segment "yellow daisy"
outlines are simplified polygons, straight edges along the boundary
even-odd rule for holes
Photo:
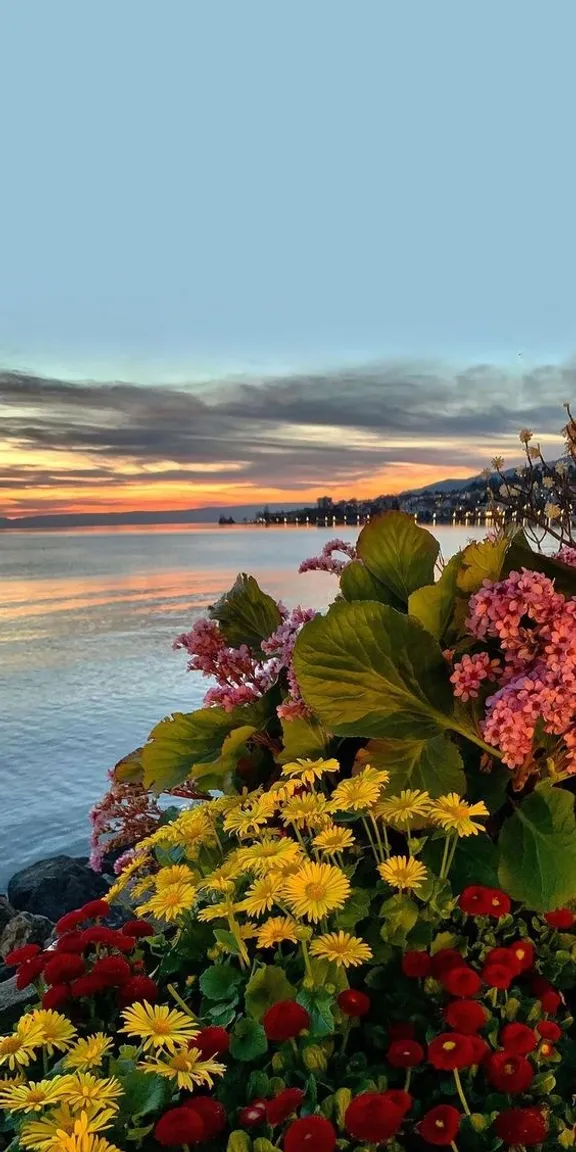
[[[113,1046],[113,1040],[100,1032],[78,1040],[73,1047],[67,1054],[63,1062],[63,1067],[67,1069],[76,1069],[80,1071],[87,1071],[101,1065],[105,1056],[109,1053]]]
[[[63,1132],[67,1135],[73,1135],[75,1125],[78,1121],[78,1114],[72,1112],[67,1104],[61,1102],[56,1108],[43,1116],[26,1121],[19,1135],[19,1142],[24,1148],[37,1150],[37,1152],[58,1152],[58,1131]],[[88,1132],[91,1134],[100,1132],[110,1127],[115,1114],[112,1110],[96,1112],[92,1109],[87,1109]]]
[[[340,772],[340,765],[337,759],[322,759],[314,760],[303,758],[297,758],[296,761],[285,764],[282,768],[282,776],[286,776],[290,778],[297,778],[301,783],[312,784],[326,773]]]
[[[240,849],[237,855],[238,864],[241,869],[261,874],[267,872],[270,865],[276,866],[280,864],[296,862],[302,858],[302,851],[298,844],[287,837],[275,839],[270,837],[266,837],[248,847]]]
[[[270,817],[269,809],[261,810],[258,806],[258,801],[249,805],[234,809],[227,814],[224,820],[224,830],[241,838],[257,833],[260,827],[266,823]]]
[[[227,919],[235,914],[237,909],[236,903],[232,900],[228,899],[224,899],[218,903],[207,907],[198,912],[197,918],[200,922],[207,923],[223,918]]]
[[[238,909],[246,912],[251,916],[261,916],[272,908],[278,897],[281,880],[276,872],[270,871],[267,875],[261,876],[249,887],[243,900],[237,905]]]
[[[314,837],[313,841],[313,845],[320,850],[327,856],[331,856],[353,846],[355,842],[354,837],[350,829],[334,824]]]
[[[328,811],[328,804],[325,798],[312,792],[293,797],[282,807],[281,818],[284,824],[290,824],[299,829],[304,828],[318,829],[324,827],[329,820]]]
[[[65,1016],[53,1010],[45,1009],[38,1009],[30,1014],[31,1021],[39,1025],[42,1035],[42,1045],[47,1051],[49,1055],[53,1055],[56,1050],[67,1050],[76,1038],[76,1030]]]
[[[257,939],[257,946],[264,949],[274,947],[278,944],[284,942],[297,942],[296,925],[288,916],[279,916],[268,919],[261,927],[258,932]]]
[[[169,922],[175,920],[181,913],[190,909],[196,900],[197,890],[192,884],[179,882],[162,888],[137,909],[137,913],[141,916],[150,915],[157,919]]]
[[[324,958],[334,963],[339,967],[349,967],[361,965],[371,959],[372,955],[371,949],[363,940],[341,930],[339,931],[322,935],[313,940],[310,949],[311,954],[320,958]]]
[[[43,1045],[43,1035],[40,1024],[33,1022],[29,1015],[24,1015],[20,1019],[12,1035],[0,1037],[0,1066],[6,1065],[10,1071],[14,1071],[21,1067],[28,1066],[35,1057],[36,1049]]]
[[[165,1005],[152,1005],[144,1001],[133,1005],[122,1013],[125,1023],[119,1031],[142,1038],[144,1049],[155,1048],[165,1048],[172,1053],[198,1035],[199,1030],[195,1022],[187,1015],[180,1010],[172,1009]]]
[[[73,1132],[69,1133],[62,1129],[56,1132],[56,1139],[53,1145],[54,1152],[122,1152],[116,1146],[111,1144],[104,1138],[94,1134],[91,1121],[84,1111],[80,1118],[75,1121]]]
[[[392,856],[384,863],[378,865],[379,874],[389,885],[400,890],[413,891],[421,888],[428,875],[427,870],[422,864],[413,857],[397,856]]]
[[[149,859],[147,852],[140,854],[127,863],[112,886],[110,886],[104,898],[110,904],[114,899],[124,891],[135,874]]]
[[[330,805],[330,811],[366,811],[370,809],[378,802],[383,786],[389,781],[389,773],[368,766],[355,776],[340,782],[332,794]]]
[[[297,792],[300,786],[300,781],[293,778],[283,778],[270,785],[269,794],[274,797],[277,804],[285,803],[288,800]]]
[[[7,1081],[0,1084],[0,1106],[10,1111],[37,1112],[61,1100],[67,1096],[68,1086],[68,1076],[47,1079],[36,1082],[31,1081],[26,1084],[11,1083]]]
[[[79,1071],[75,1074],[68,1077],[68,1085],[67,1102],[73,1111],[86,1111],[87,1107],[95,1106],[108,1109],[117,1107],[114,1101],[124,1093],[119,1081],[113,1077],[103,1079],[95,1076],[89,1072]]]
[[[295,916],[307,918],[315,923],[331,912],[344,906],[350,892],[350,883],[343,871],[335,866],[325,863],[306,862],[294,875],[287,878],[284,883],[283,892],[286,900]]]
[[[477,835],[479,831],[484,831],[483,825],[475,822],[474,817],[484,819],[489,816],[489,812],[483,800],[471,805],[456,793],[452,792],[433,801],[430,808],[430,815],[432,819],[447,831],[454,832],[461,837],[466,837],[470,835]]]
[[[399,795],[381,800],[373,811],[374,816],[399,827],[407,826],[415,820],[427,817],[430,809],[430,797],[427,792],[415,789],[406,789],[401,791]]]
[[[146,1072],[158,1074],[175,1080],[178,1088],[192,1092],[195,1085],[205,1085],[212,1088],[214,1084],[213,1076],[222,1076],[227,1069],[224,1064],[213,1059],[203,1059],[201,1051],[196,1048],[183,1048],[165,1060],[151,1058],[140,1064],[139,1068]]]
[[[162,868],[154,877],[155,888],[159,891],[180,883],[189,884],[193,881],[194,877],[189,867],[183,864],[178,864]]]

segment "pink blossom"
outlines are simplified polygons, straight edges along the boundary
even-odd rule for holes
[[[339,575],[349,563],[357,558],[356,548],[351,544],[339,538],[335,538],[326,543],[318,556],[306,559],[299,565],[299,572],[303,573],[307,571],[322,571]],[[334,552],[342,552],[347,558],[346,560],[334,558]]]
[[[461,660],[454,665],[454,671],[450,678],[451,682],[455,685],[454,694],[465,702],[478,696],[481,683],[485,680],[494,680],[501,667],[499,660],[491,660],[487,651],[471,655],[465,653]]]
[[[567,565],[576,566],[576,548],[566,545],[559,550],[552,558],[557,560]]]

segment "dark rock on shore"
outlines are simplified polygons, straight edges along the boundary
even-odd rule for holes
[[[10,904],[6,896],[0,895],[0,936],[9,922],[15,916],[15,909]]]
[[[16,873],[8,883],[8,900],[15,910],[32,913],[55,922],[64,914],[78,908],[88,901],[105,895],[108,885],[105,879],[91,869],[85,859],[61,855],[34,864]]]
[[[43,946],[52,934],[53,924],[47,917],[33,914],[28,912],[15,913],[0,934],[0,955],[2,959],[10,952],[27,944],[36,944]]]

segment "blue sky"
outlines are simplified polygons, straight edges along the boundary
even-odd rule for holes
[[[575,260],[573,123],[576,8],[572,0],[465,3],[448,0],[289,0],[97,0],[19,0],[0,13],[3,176],[0,299],[0,357],[3,367],[81,378],[181,381],[237,372],[287,372],[399,357],[498,362],[563,360],[575,351],[573,287]]]

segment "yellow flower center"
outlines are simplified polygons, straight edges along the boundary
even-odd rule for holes
[[[547,1043],[543,1043],[541,1047],[541,1055],[548,1056],[551,1052],[551,1045]]]
[[[45,1092],[41,1089],[31,1089],[28,1094],[28,1099],[29,1103],[43,1103],[46,1098]]]
[[[514,1072],[514,1067],[512,1064],[508,1064],[504,1066],[504,1070],[507,1075],[512,1075]]]
[[[445,1126],[443,1121],[442,1121],[438,1119],[435,1122],[435,1127],[436,1127],[442,1130]]]
[[[322,899],[325,895],[325,887],[322,883],[316,882],[312,882],[308,884],[307,883],[305,891],[308,898],[313,900]]]
[[[177,1071],[188,1071],[192,1063],[192,1062],[186,1053],[179,1053],[174,1056],[170,1062],[172,1067]]]
[[[456,1046],[455,1042],[451,1041],[445,1041],[442,1046],[444,1051],[449,1051],[453,1050]]]
[[[154,1023],[154,1032],[159,1035],[166,1035],[171,1032],[171,1025],[169,1020],[158,1019]]]
[[[9,1054],[18,1052],[22,1048],[23,1044],[22,1040],[15,1036],[11,1037],[5,1037],[0,1043],[0,1054]]]

